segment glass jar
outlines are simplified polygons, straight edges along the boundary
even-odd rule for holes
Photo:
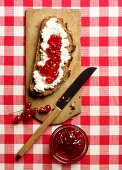
[[[50,149],[50,152],[52,156],[53,157],[58,161],[61,163],[68,164],[74,163],[80,160],[84,157],[88,149],[88,139],[86,134],[82,129],[77,126],[69,124],[67,125],[63,125],[59,127],[53,132],[51,136],[49,145]]]

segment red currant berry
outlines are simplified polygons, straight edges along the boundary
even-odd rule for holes
[[[31,114],[27,114],[23,113],[21,115],[23,122],[26,122],[32,117]]]
[[[45,113],[46,111],[44,107],[40,107],[39,112],[40,113]]]
[[[36,114],[38,111],[38,110],[39,109],[35,108],[31,110],[31,114],[32,116]]]
[[[21,114],[21,118],[23,121],[24,123],[26,120],[26,115],[27,114],[23,113]]]
[[[22,120],[25,115],[25,113],[21,113],[20,117],[21,115],[21,118]]]
[[[25,108],[25,114],[30,114],[31,112],[30,108]]]
[[[32,104],[31,102],[27,102],[25,106],[27,108],[31,108]]]
[[[47,77],[45,81],[46,81],[47,84],[49,84],[53,83],[54,79],[55,78]]]
[[[26,117],[26,121],[30,120],[32,118],[31,114],[27,114]]]
[[[51,111],[51,106],[50,105],[47,105],[46,104],[45,109],[47,113]]]
[[[19,123],[21,120],[21,116],[17,115],[14,120],[14,123]]]

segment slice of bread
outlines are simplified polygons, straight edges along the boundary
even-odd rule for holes
[[[44,19],[41,23],[39,37],[37,47],[36,53],[34,66],[33,68],[33,72],[37,70],[38,70],[37,64],[41,59],[41,51],[40,53],[41,46],[40,46],[43,41],[42,37],[41,36],[41,31],[45,26],[47,21],[51,19],[52,18],[56,18],[58,23],[60,23],[62,27],[67,34],[67,38],[69,41],[69,47],[68,45],[67,49],[71,58],[67,61],[69,62],[65,63],[62,69],[63,69],[63,76],[58,84],[54,86],[54,88],[45,89],[44,91],[37,91],[34,89],[35,83],[33,76],[33,75],[32,73],[32,78],[30,84],[30,91],[33,95],[38,96],[46,96],[56,91],[66,80],[70,75],[70,72],[69,67],[72,60],[72,56],[71,55],[73,51],[74,51],[76,46],[74,42],[72,34],[68,27],[67,23],[63,23],[63,19],[62,18],[58,18],[55,16],[50,16],[52,17],[48,17]]]

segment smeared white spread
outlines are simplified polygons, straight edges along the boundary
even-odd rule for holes
[[[33,76],[35,83],[34,89],[38,92],[39,91],[43,91],[43,92],[47,89],[51,89],[55,86],[60,82],[62,77],[63,77],[63,72],[62,68],[64,65],[65,62],[66,64],[71,57],[66,47],[70,46],[69,45],[69,41],[67,37],[67,34],[62,27],[60,23],[58,23],[56,18],[50,18],[52,19],[48,20],[45,26],[40,33],[43,39],[43,43],[42,41],[41,46],[42,49],[40,49],[41,53],[41,60],[36,64],[39,65],[44,66],[46,61],[49,59],[47,55],[44,51],[49,47],[48,43],[47,43],[49,39],[52,34],[57,34],[55,35],[61,36],[62,40],[61,53],[61,62],[60,64],[58,77],[50,84],[46,84],[45,81],[46,77],[41,75],[39,71],[40,70],[37,70],[33,72]]]

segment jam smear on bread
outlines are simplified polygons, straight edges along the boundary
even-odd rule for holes
[[[61,59],[60,60],[61,53],[60,49],[61,49],[62,42],[61,41],[61,37],[57,35],[53,35],[55,34],[51,35],[48,41],[48,43],[49,47],[46,49],[46,53],[49,59],[46,62],[44,66],[38,66],[40,73],[46,77],[46,78],[45,82],[49,84],[50,84],[57,78],[59,73],[58,70],[60,65]]]

